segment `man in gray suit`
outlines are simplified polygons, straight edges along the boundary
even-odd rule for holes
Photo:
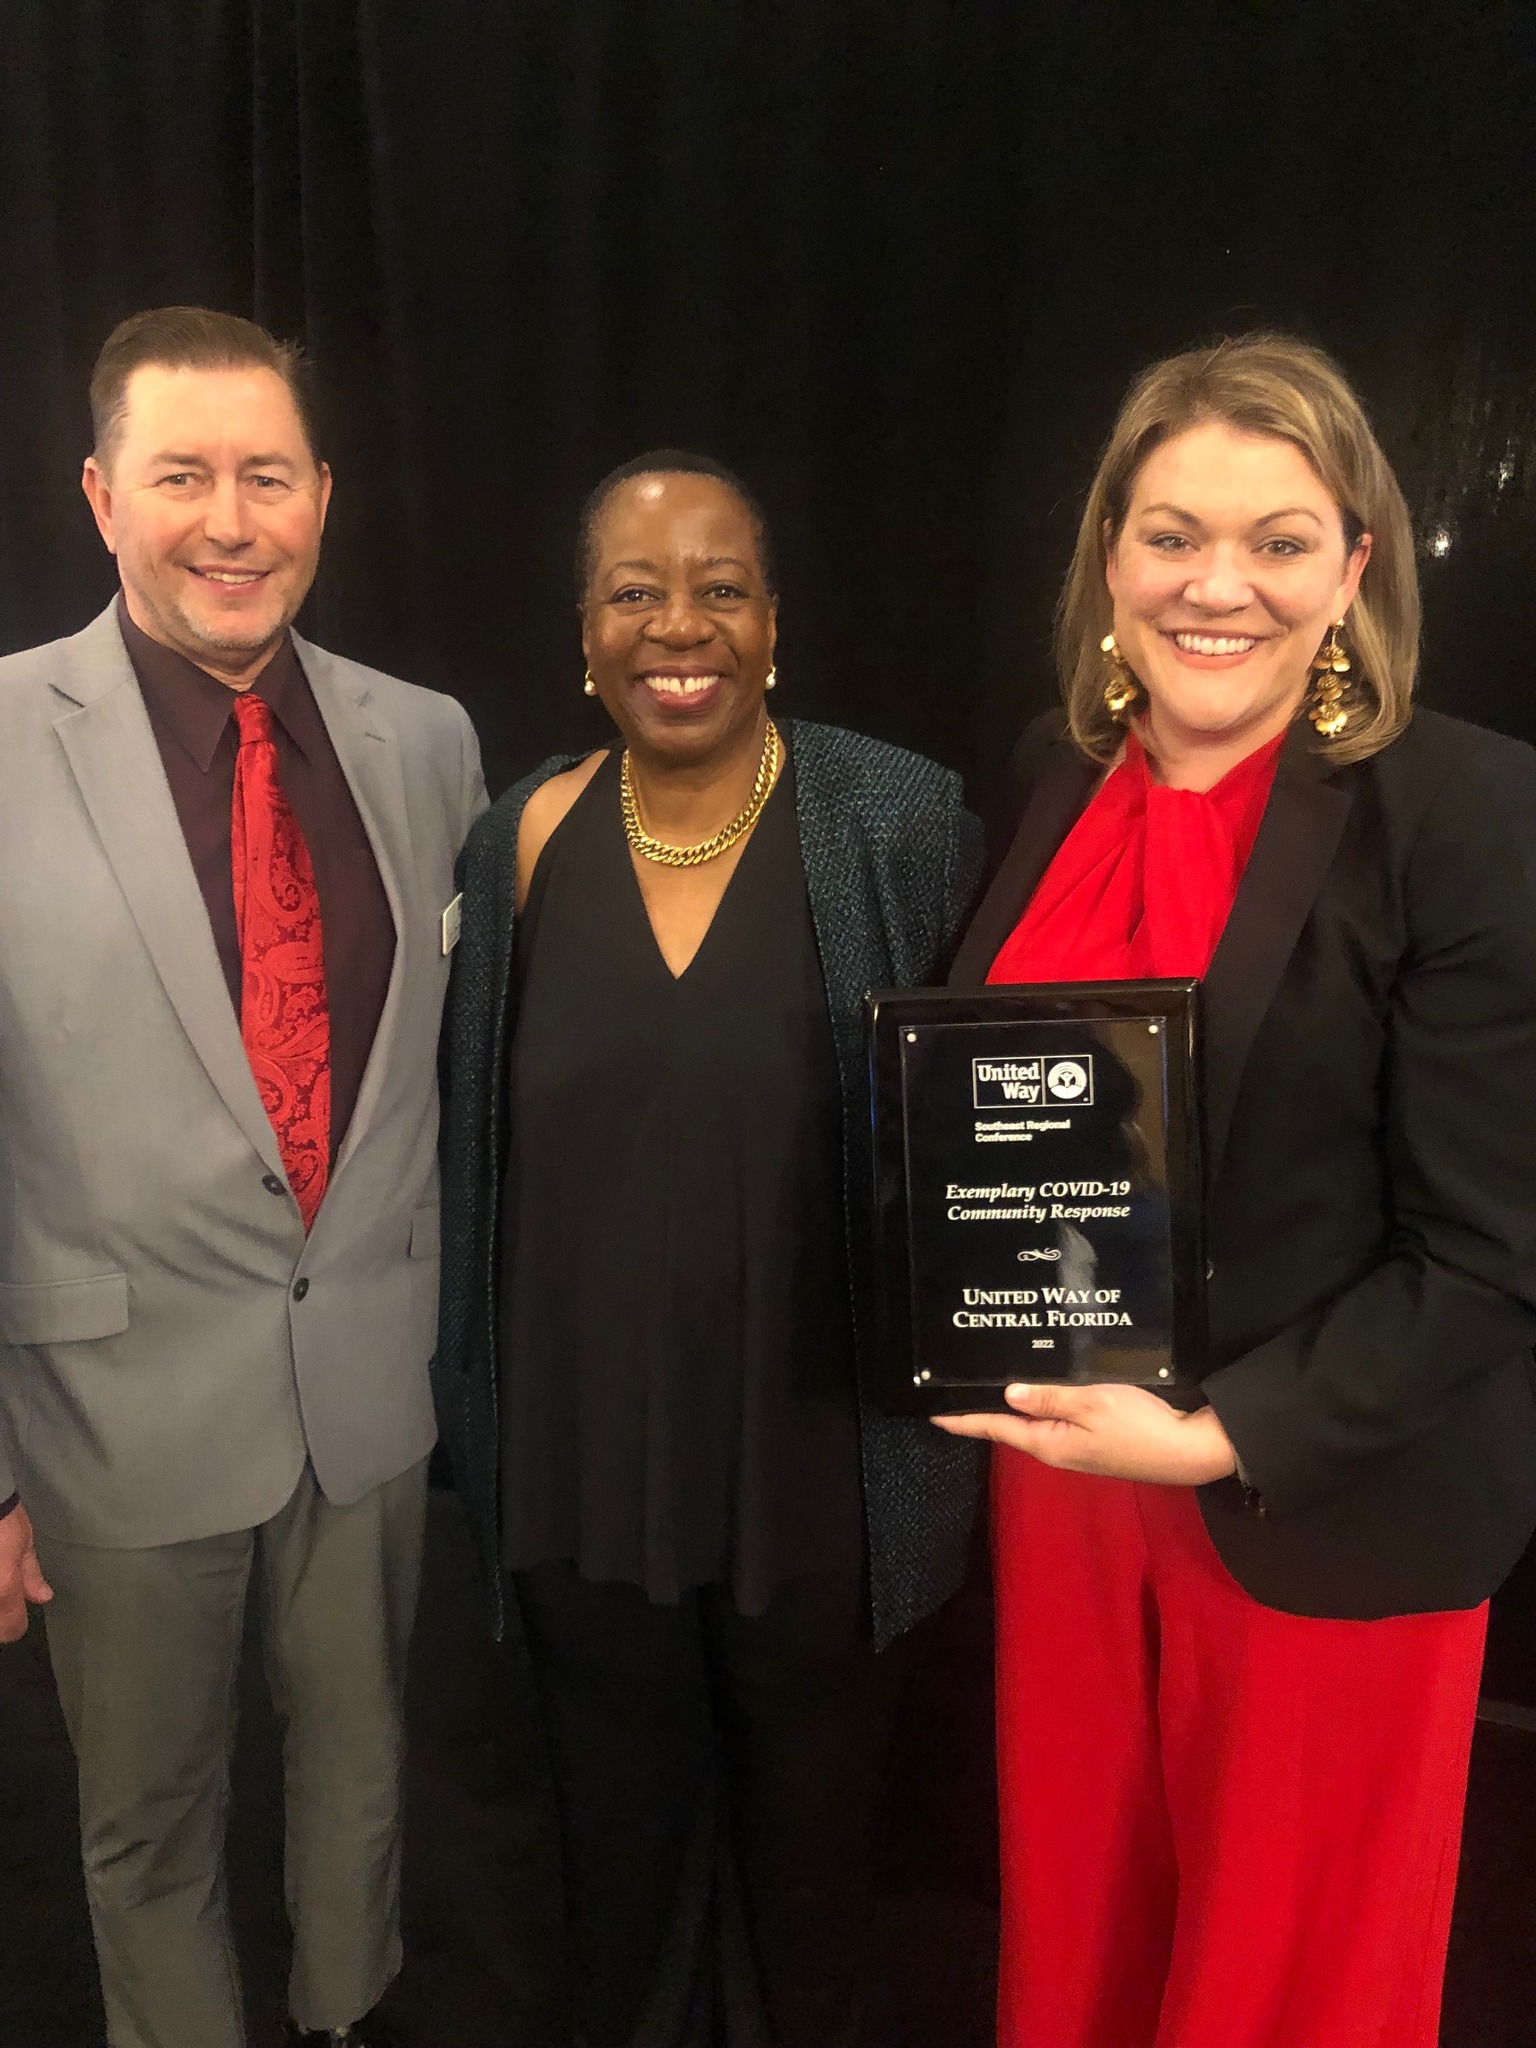
[[[420,1566],[438,1269],[436,1044],[455,925],[453,862],[485,798],[475,737],[458,704],[321,651],[290,632],[315,571],[331,479],[316,457],[297,355],[248,322],[190,307],[127,320],[106,343],[91,387],[96,439],[83,484],[123,586],[114,605],[74,637],[0,660],[0,1641],[26,1630],[26,1601],[45,1602],[49,1651],[79,1766],[83,1858],[112,2048],[240,2048],[245,2033],[223,1890],[223,1841],[235,1684],[248,1586],[255,1578],[271,1687],[285,1725],[286,1889],[296,1939],[289,1999],[298,2040],[382,2042],[371,2009],[397,1969],[402,1673]]]

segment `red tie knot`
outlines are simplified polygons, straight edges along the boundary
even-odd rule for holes
[[[272,713],[269,705],[251,689],[234,697],[234,714],[238,728],[240,745],[244,746],[272,740]]]

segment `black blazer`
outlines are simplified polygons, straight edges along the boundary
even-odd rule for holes
[[[1255,1492],[1230,1479],[1199,1489],[1205,1521],[1225,1565],[1254,1598],[1299,1615],[1363,1618],[1473,1606],[1498,1587],[1536,1524],[1536,753],[1525,745],[1422,709],[1399,739],[1364,763],[1331,766],[1303,721],[1289,734],[1252,856],[1203,987],[1210,1368],[1204,1383]],[[956,957],[952,985],[978,986],[1099,778],[1054,712],[1030,726],[1016,758],[1017,830]]]

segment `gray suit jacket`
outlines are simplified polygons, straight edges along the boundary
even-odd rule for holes
[[[426,1454],[435,1437],[427,1368],[434,1345],[438,1279],[437,1041],[448,968],[441,917],[454,894],[454,860],[485,798],[474,731],[459,704],[297,642],[299,655],[371,841],[398,934],[392,980],[352,1121],[308,1241],[292,1199],[268,1186],[284,1169],[253,1079],[141,694],[111,608],[78,635],[0,660],[0,1499],[17,1486],[38,1528],[63,1539],[118,1548],[162,1544],[255,1525],[281,1508],[309,1458],[328,1498],[348,1503]]]

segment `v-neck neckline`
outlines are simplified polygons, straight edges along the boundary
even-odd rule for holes
[[[717,930],[728,904],[737,890],[740,877],[758,842],[765,824],[790,771],[790,762],[787,750],[774,785],[750,833],[693,952],[680,970],[674,972],[661,948],[635,865],[627,836],[623,831],[621,813],[618,818],[618,833],[624,866],[633,892],[633,900],[643,920],[651,952],[670,986],[678,989],[694,972]],[[618,808],[616,800],[612,809],[616,815]]]

